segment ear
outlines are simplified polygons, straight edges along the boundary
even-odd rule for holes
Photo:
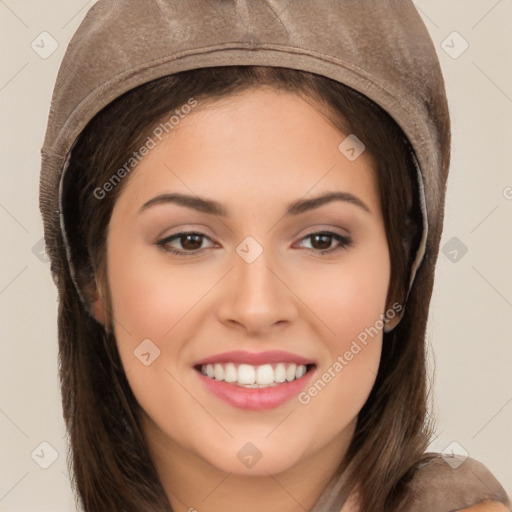
[[[106,322],[107,320],[105,312],[105,304],[101,287],[98,280],[97,276],[92,280],[90,282],[89,297],[91,297],[90,306],[90,311],[96,321],[106,327]]]
[[[397,313],[395,317],[391,319],[390,319],[385,323],[384,330],[383,328],[384,333],[387,333],[391,331],[397,326],[400,321],[402,316],[401,313]]]
[[[383,329],[384,333],[388,333],[394,329],[398,325],[402,318],[404,313],[405,303],[396,301],[390,306],[389,305],[384,315],[386,319],[385,324]]]
[[[103,301],[99,294],[98,295],[97,297],[92,304],[92,311],[93,315],[97,322],[98,322],[103,325],[105,325],[105,321],[104,308]]]

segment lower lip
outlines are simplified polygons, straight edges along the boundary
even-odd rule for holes
[[[291,382],[287,382],[264,388],[246,388],[207,377],[195,370],[202,381],[210,392],[231,405],[240,409],[253,410],[263,410],[278,407],[299,394],[307,385],[315,371],[315,367],[313,367],[302,377]]]

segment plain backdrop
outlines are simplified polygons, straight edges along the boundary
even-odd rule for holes
[[[436,46],[445,77],[453,124],[453,157],[448,187],[446,217],[428,331],[432,374],[435,370],[433,409],[439,426],[431,450],[466,454],[485,463],[512,496],[512,371],[512,269],[512,0],[418,0],[417,5]],[[75,510],[66,467],[66,443],[58,383],[56,316],[57,312],[56,291],[50,276],[49,264],[41,250],[42,226],[38,205],[40,154],[53,86],[66,45],[94,1],[75,0],[0,0],[0,149],[0,263],[1,352],[0,357],[0,510],[7,512],[67,512]]]

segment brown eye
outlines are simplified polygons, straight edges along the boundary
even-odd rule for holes
[[[333,232],[326,231],[320,232],[312,233],[303,238],[302,241],[306,240],[310,240],[310,247],[305,247],[313,251],[321,254],[334,252],[343,249],[347,248],[352,245],[352,241],[349,237]],[[333,246],[333,242],[337,242],[337,246]]]
[[[321,233],[320,234],[316,234],[312,235],[311,236],[312,245],[314,249],[323,250],[329,249],[331,245],[333,236]]]
[[[181,235],[179,239],[183,248],[187,250],[196,250],[201,248],[202,242],[202,234],[193,233],[191,234]]]
[[[205,239],[210,240],[207,236],[202,233],[196,232],[182,232],[170,236],[157,242],[156,245],[168,252],[179,255],[194,255],[204,248],[203,243]]]

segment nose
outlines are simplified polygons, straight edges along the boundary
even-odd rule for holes
[[[294,294],[290,276],[282,270],[282,265],[278,265],[275,260],[270,258],[266,250],[256,260],[249,263],[235,253],[233,259],[234,267],[228,275],[222,289],[222,295],[218,309],[219,320],[231,328],[235,327],[249,335],[270,335],[277,329],[283,328],[295,320],[298,316],[297,298]]]

